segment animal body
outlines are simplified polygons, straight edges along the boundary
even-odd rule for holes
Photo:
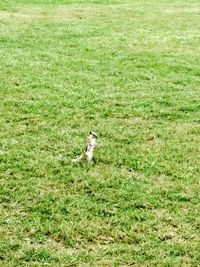
[[[71,160],[74,162],[81,161],[79,160],[91,161],[93,157],[93,152],[96,145],[97,134],[96,133],[91,131],[88,136],[86,145],[85,150],[77,159]]]

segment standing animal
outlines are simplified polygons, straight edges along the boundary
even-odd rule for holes
[[[93,157],[93,152],[96,145],[97,134],[96,133],[91,131],[89,134],[84,152],[77,158],[71,161],[75,162],[83,160],[87,161],[91,161]]]

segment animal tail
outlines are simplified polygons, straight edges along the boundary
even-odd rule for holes
[[[83,158],[83,153],[81,156],[77,157],[77,158],[72,160],[72,162],[78,162],[82,160]]]

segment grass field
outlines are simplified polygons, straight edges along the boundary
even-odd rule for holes
[[[109,0],[7,0],[0,2],[0,128],[1,221],[0,252],[1,266],[86,266],[200,266],[200,242],[199,238],[200,218],[199,180],[200,174],[200,2],[196,0]],[[95,151],[95,162],[91,163],[72,164],[71,160],[81,153],[89,130],[97,131],[98,137],[98,144]]]

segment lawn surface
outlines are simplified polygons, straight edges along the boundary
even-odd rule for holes
[[[0,156],[1,200],[1,241],[0,259],[3,266],[86,266],[200,266],[200,246],[199,239],[200,217],[199,181],[200,171],[200,2],[196,0],[160,0],[81,0],[9,0],[0,2]],[[72,164],[71,160],[82,152],[86,137],[90,129],[98,133],[98,144],[95,151],[95,162],[91,163]]]

